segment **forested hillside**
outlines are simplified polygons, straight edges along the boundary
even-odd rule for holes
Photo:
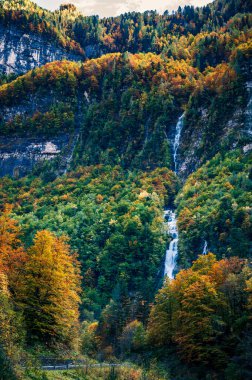
[[[242,380],[252,378],[252,317],[251,226],[252,36],[251,1],[217,0],[202,8],[189,6],[161,15],[154,11],[129,13],[115,17],[84,16],[74,5],[65,4],[52,13],[29,0],[0,2],[0,378],[6,380],[84,379],[165,380]],[[57,363],[64,365],[85,365],[84,369],[55,372],[42,371],[41,366]],[[97,367],[98,360],[105,366]]]
[[[179,39],[184,40],[183,36],[190,37],[192,41],[198,33],[209,33],[226,27],[230,19],[237,14],[247,13],[251,12],[252,8],[250,1],[246,0],[236,0],[228,1],[216,0],[212,3],[202,8],[195,8],[191,6],[179,7],[177,12],[170,14],[168,10],[162,15],[150,10],[142,14],[137,12],[128,13],[115,17],[101,19],[97,16],[86,17],[81,14],[73,4],[62,5],[59,10],[51,12],[38,6],[30,0],[20,0],[16,1],[1,0],[1,21],[6,25],[14,24],[26,30],[45,35],[54,40],[67,49],[76,51],[80,54],[84,50],[89,58],[110,52],[122,52],[129,51],[133,53],[140,52],[147,52],[164,53],[172,56],[176,55],[175,47]],[[213,59],[218,59],[217,54]]]
[[[208,65],[213,66],[227,60],[231,49],[241,41],[245,42],[251,17],[250,13],[252,9],[250,1],[241,0],[223,1],[216,0],[212,3],[202,8],[195,8],[191,6],[180,7],[177,12],[170,14],[167,10],[162,16],[154,11],[147,11],[142,14],[138,12],[128,13],[115,17],[101,19],[97,16],[84,17],[72,4],[62,5],[59,10],[52,12],[42,8],[29,0],[0,0],[0,39],[4,46],[1,56],[0,70],[5,73],[15,72],[20,73],[54,60],[60,57],[72,60],[83,60],[87,58],[95,58],[107,53],[120,52],[143,53],[152,52],[176,59],[191,59],[194,65],[202,70]],[[28,50],[32,50],[34,60],[32,61]],[[46,49],[42,49],[41,45],[47,45]],[[7,30],[11,31],[9,36]],[[18,55],[22,57],[21,62]]]
[[[219,153],[205,165],[189,177],[178,196],[176,201],[178,206],[178,225],[180,232],[180,259],[184,266],[197,258],[197,256],[203,252],[204,243],[207,242],[209,251],[215,252],[220,260],[223,257],[238,256],[244,258],[251,257],[251,224],[250,220],[251,190],[251,154],[237,150],[224,154]]]

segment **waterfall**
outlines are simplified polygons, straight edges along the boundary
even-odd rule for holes
[[[173,274],[176,266],[176,262],[178,254],[178,232],[176,222],[176,217],[175,213],[171,210],[166,210],[164,213],[164,217],[167,223],[165,223],[167,226],[167,233],[168,233],[172,236],[172,240],[169,245],[169,247],[166,252],[164,276],[168,276],[171,280],[172,279],[174,278]]]
[[[164,212],[164,218],[166,222],[165,224],[167,228],[167,232],[172,236],[172,240],[169,245],[169,247],[166,251],[165,263],[164,276],[168,276],[171,279],[175,278],[173,274],[175,269],[178,253],[178,235],[176,215],[174,211],[169,209]],[[180,116],[176,126],[174,142],[173,143],[173,157],[175,170],[175,174],[177,171],[177,153],[179,148],[181,133],[183,127],[184,121],[184,115]]]
[[[173,146],[173,162],[174,160],[175,174],[177,171],[177,155],[180,142],[181,132],[183,127],[184,121],[184,113],[179,119],[176,126],[175,135]]]
[[[164,218],[166,222],[165,224],[167,232],[173,237],[169,245],[169,247],[166,251],[165,263],[164,276],[168,276],[170,279],[174,279],[174,272],[176,265],[178,253],[178,235],[177,222],[176,215],[174,211],[169,209],[164,212]],[[174,142],[173,143],[173,157],[175,170],[175,174],[177,171],[177,153],[179,148],[181,133],[183,127],[184,121],[184,115],[180,116],[176,126]]]
[[[208,253],[208,244],[206,240],[205,239],[204,246],[202,254],[205,255]]]

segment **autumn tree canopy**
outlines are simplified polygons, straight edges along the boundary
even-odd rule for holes
[[[217,368],[222,367],[237,343],[237,332],[233,330],[236,323],[243,318],[244,322],[238,329],[249,329],[251,316],[248,306],[250,294],[249,286],[252,274],[251,269],[244,260],[234,258],[217,261],[212,253],[198,258],[190,269],[180,271],[175,280],[167,281],[157,295],[155,304],[151,310],[148,328],[149,343],[159,347],[166,348],[174,344],[182,358],[189,363],[200,363]],[[232,345],[226,345],[232,341]]]
[[[79,267],[75,256],[71,254],[66,239],[62,237],[58,238],[49,231],[44,230],[37,233],[34,240],[34,243],[28,251],[28,260],[25,269],[25,297],[24,301],[25,305],[25,317],[30,341],[35,338],[51,344],[57,342],[64,344],[70,347],[76,342],[78,327],[78,319],[79,315],[78,311],[80,288],[80,280]]]

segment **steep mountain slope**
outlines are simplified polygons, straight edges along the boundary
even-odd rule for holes
[[[251,41],[238,47],[233,53],[230,67],[224,64],[217,66],[215,70],[207,69],[201,88],[197,89],[191,96],[187,109],[185,117],[183,133],[181,139],[179,162],[179,170],[181,177],[185,178],[192,172],[214,156],[218,151],[223,153],[238,147],[246,147],[251,150],[251,102],[252,93],[251,89],[252,67],[252,48]]]
[[[114,292],[118,292],[129,301],[127,308],[136,307],[135,313],[144,312],[144,318],[147,318],[148,304],[140,304],[144,300],[151,300],[162,276],[162,264],[164,253],[165,237],[162,230],[162,210],[164,206],[173,203],[178,186],[175,174],[165,168],[146,173],[140,171],[136,172],[126,171],[119,166],[99,166],[82,167],[68,174],[53,181],[30,176],[20,180],[12,180],[6,177],[0,182],[0,207],[10,202],[13,206],[13,214],[19,221],[23,230],[23,239],[26,245],[30,245],[36,231],[43,229],[49,229],[60,235],[65,234],[69,236],[72,249],[78,252],[83,276],[84,289],[82,309],[85,314],[94,313],[97,319],[102,309],[106,305]]]
[[[187,6],[170,15],[168,11],[163,15],[159,15],[155,12],[138,13],[134,12],[115,17],[100,19],[96,16],[88,17],[82,16],[72,4],[62,5],[59,10],[52,12],[41,8],[29,0],[1,0],[0,5],[0,70],[7,73],[11,72],[20,73],[54,60],[65,58],[72,60],[79,60],[85,57],[94,58],[110,52],[124,52],[128,51],[132,53],[147,52],[163,53],[173,58],[189,58],[192,45],[198,44],[196,34],[214,32],[220,28],[224,27],[229,19],[239,13],[251,13],[251,5],[249,1],[235,0],[231,2],[215,1],[204,8],[195,8]],[[216,64],[221,62],[224,58],[215,53]],[[195,65],[200,65],[199,58],[196,57]],[[190,37],[190,42],[185,42],[185,37]],[[180,49],[184,45],[184,49]]]
[[[238,256],[246,258],[251,256],[251,198],[251,166],[252,152],[244,150],[235,150],[228,153],[219,153],[189,177],[177,198],[178,212],[178,225],[180,236],[179,244],[180,262],[183,266],[190,265],[204,250],[204,244],[208,252],[215,252],[220,260],[223,257]]]
[[[67,37],[64,32],[59,30],[55,25],[54,18],[49,11],[44,10],[29,0],[23,1],[0,1],[0,73],[8,74],[13,73],[20,74],[51,61],[66,59],[76,61],[83,60],[84,53],[79,44]]]
[[[193,68],[184,61],[165,60],[158,56],[152,54],[128,55],[115,54],[105,56],[96,60],[88,61],[82,65],[65,61],[52,63],[28,73],[12,82],[0,87],[1,121],[1,135],[10,138],[23,138],[24,143],[31,144],[31,139],[40,137],[43,141],[61,136],[60,140],[66,134],[70,136],[79,135],[79,142],[74,157],[74,165],[83,165],[100,163],[111,164],[119,163],[126,167],[151,168],[158,166],[172,166],[169,138],[173,135],[177,117],[182,113],[182,108],[188,101],[191,92],[195,87],[200,76],[198,70]],[[5,153],[10,153],[3,143],[0,150],[3,158]]]
[[[1,135],[13,138],[11,148],[3,141],[0,152],[2,157],[1,174],[23,175],[39,161],[57,156],[56,173],[63,174],[73,157],[74,164],[119,163],[126,167],[152,168],[161,165],[173,167],[171,157],[172,151],[170,141],[173,137],[177,120],[185,110],[184,127],[178,152],[178,170],[183,178],[216,154],[219,150],[248,145],[250,141],[246,112],[249,101],[249,83],[251,76],[251,14],[238,14],[228,20],[229,15],[233,16],[228,4],[218,11],[220,4],[216,2],[209,7],[198,9],[190,17],[201,20],[199,28],[192,34],[189,26],[165,39],[168,44],[167,55],[172,57],[126,53],[109,55],[105,58],[89,61],[82,65],[67,63],[55,63],[29,73],[13,82],[1,87]],[[28,27],[37,38],[47,38],[49,44],[56,40],[59,48],[68,47],[70,55],[76,53],[78,47],[68,35],[74,36],[75,20],[83,18],[74,7],[64,6],[54,13],[42,9],[27,0],[19,3],[3,2],[2,19],[13,28]],[[193,10],[189,7],[172,16],[164,15],[170,22],[185,22]],[[214,31],[207,20],[214,11],[218,20]],[[249,4],[237,2],[236,7],[238,11],[249,11]],[[44,153],[46,144],[52,144],[56,147],[52,152]],[[16,148],[16,137],[21,138],[21,149]],[[142,15],[149,24],[154,15]],[[125,21],[134,16],[125,14]],[[146,50],[139,46],[135,50]],[[6,10],[13,8],[13,13]],[[129,46],[123,41],[123,46]]]
[[[13,25],[7,25],[4,23],[0,23],[0,73],[7,74],[13,73],[20,74],[24,73],[34,68],[56,60],[69,59],[67,60],[78,61],[83,59],[83,55],[71,52],[54,42],[47,39],[47,37],[30,32],[26,32]]]
[[[172,14],[159,15],[155,12],[131,13],[112,18],[83,17],[72,4],[65,4],[56,12],[44,10],[28,0],[0,1],[0,31],[3,35],[0,51],[4,74],[0,78],[0,204],[0,356],[9,357],[22,374],[25,361],[30,365],[30,355],[58,355],[65,358],[79,354],[110,362],[127,359],[150,367],[151,378],[156,379],[156,368],[161,362],[160,378],[234,380],[251,379],[252,303],[251,238],[251,94],[252,30],[251,1],[217,0],[203,8],[185,7]],[[28,378],[37,379],[39,375],[27,372]],[[143,376],[136,370],[133,378],[139,380]],[[80,370],[72,375],[79,379],[82,374]],[[170,272],[163,269],[168,261]],[[164,273],[171,277],[164,282]],[[110,378],[115,378],[114,366]],[[31,69],[20,75],[21,70]]]

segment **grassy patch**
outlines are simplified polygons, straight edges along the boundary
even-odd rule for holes
[[[116,368],[102,367],[97,367],[68,370],[48,371],[44,371],[36,374],[32,374],[27,377],[26,380],[101,380],[99,379],[108,380],[168,380],[168,378],[158,374],[156,371],[150,371],[147,373],[142,369],[135,367],[130,367],[123,367]]]

